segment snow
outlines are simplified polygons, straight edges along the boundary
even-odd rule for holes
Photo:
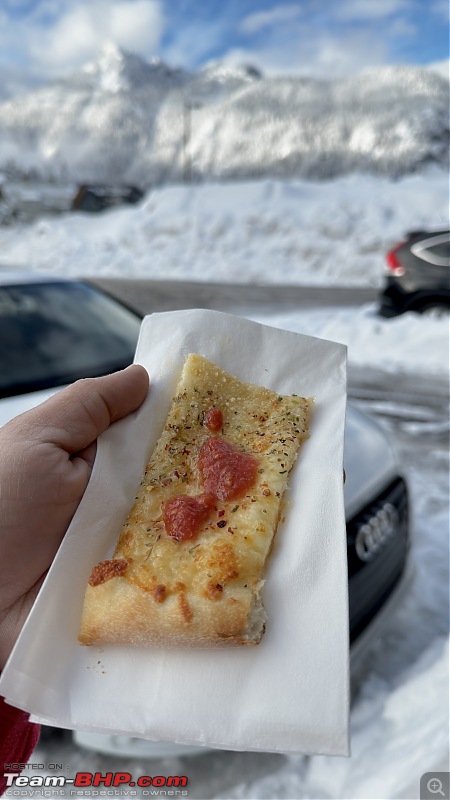
[[[448,81],[430,70],[392,69],[332,83],[303,79],[270,81],[245,70],[224,70],[219,66],[191,75],[107,49],[100,60],[77,75],[19,101],[2,105],[0,164],[20,154],[21,165],[72,179],[87,171],[91,181],[108,177],[113,164],[122,179],[165,178],[172,183],[149,189],[141,204],[92,216],[80,213],[43,217],[31,224],[0,226],[1,265],[54,275],[181,280],[246,284],[295,285],[381,287],[385,252],[410,229],[448,224],[448,176],[442,154],[446,139],[442,110],[448,103]],[[395,399],[359,403],[375,412],[397,442],[411,494],[414,578],[403,603],[391,617],[381,639],[374,643],[366,673],[352,706],[352,757],[347,759],[287,757],[275,767],[245,781],[243,770],[228,782],[227,792],[208,792],[207,797],[288,800],[315,798],[388,800],[418,797],[421,774],[445,767],[448,747],[448,491],[447,416],[434,416],[425,399],[445,383],[448,372],[448,322],[408,314],[389,320],[378,318],[374,303],[360,307],[317,308],[295,312],[276,309],[257,316],[262,322],[346,343],[351,368],[382,371],[388,390],[403,374],[417,390],[417,409]],[[180,107],[200,96],[203,108],[191,109],[192,137],[190,147],[194,175],[204,182],[179,183],[183,170]],[[177,764],[172,774],[189,774],[189,764]],[[254,120],[258,120],[258,139],[252,144]],[[142,126],[151,130],[151,139],[142,134]],[[396,163],[395,180],[388,165]]]
[[[441,170],[435,169],[394,181],[379,176],[353,175],[326,182],[264,180],[260,182],[219,183],[162,187],[149,193],[138,206],[117,209],[98,215],[77,213],[43,218],[28,226],[0,227],[1,264],[69,277],[96,276],[245,283],[370,286],[379,287],[384,281],[384,254],[408,229],[442,225],[447,217],[448,177]],[[350,364],[377,367],[387,371],[446,373],[448,353],[446,320],[427,320],[412,313],[389,321],[378,317],[374,306],[327,311],[318,309],[300,314],[267,315],[265,322],[348,344]]]
[[[134,183],[143,188],[180,179],[189,172],[200,179],[243,179],[267,177],[326,179],[356,171],[396,176],[408,174],[432,163],[446,166],[448,135],[448,81],[436,71],[424,68],[400,66],[369,71],[341,80],[320,80],[304,76],[272,78],[258,75],[254,70],[208,67],[193,73],[173,69],[160,62],[152,63],[108,45],[98,59],[79,71],[40,90],[0,104],[0,167],[78,181]]]
[[[25,229],[10,227],[0,228],[1,262],[72,276],[77,274],[197,280],[201,281],[325,285],[382,285],[385,252],[408,230],[445,224],[448,217],[448,177],[442,170],[432,170],[395,181],[382,177],[355,174],[332,181],[322,182],[265,180],[261,181],[168,186],[149,191],[141,205],[112,210],[101,215],[74,214],[42,219]]]
[[[412,312],[387,321],[379,318],[375,304],[368,304],[359,308],[343,308],[331,310],[315,309],[309,312],[303,311],[296,315],[279,313],[258,315],[256,319],[267,324],[338,342],[347,345],[350,366],[374,367],[395,375],[399,372],[412,373],[420,372],[428,375],[444,375],[448,365],[448,345],[447,338],[448,324],[445,319],[425,320]]]

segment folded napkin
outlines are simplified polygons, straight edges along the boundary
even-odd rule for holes
[[[335,343],[280,330],[222,313],[200,309],[151,315],[143,320],[135,361],[148,368],[152,386],[143,407],[102,434],[90,483],[0,681],[0,692],[9,702],[31,713],[33,719],[65,728],[120,733],[144,738],[238,750],[347,755],[349,698],[348,597],[345,518],[343,498],[343,447],[346,391],[345,376],[346,348]],[[268,618],[266,633],[259,646],[212,650],[143,648],[126,646],[82,647],[77,640],[85,587],[93,565],[111,556],[147,461],[163,427],[185,357],[192,352],[200,354],[246,382],[260,384],[283,395],[293,393],[316,398],[309,437],[290,476],[285,519],[280,525],[267,567],[263,599]]]

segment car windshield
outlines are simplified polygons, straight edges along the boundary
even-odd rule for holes
[[[139,317],[107,296],[83,283],[54,283],[0,286],[0,398],[62,385],[84,377],[98,376],[124,367],[132,362],[140,326]]]

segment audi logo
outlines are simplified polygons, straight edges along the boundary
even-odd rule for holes
[[[355,541],[355,549],[359,559],[365,562],[371,561],[386,541],[394,534],[399,523],[399,515],[397,510],[392,504],[388,502],[373,515],[358,531]]]

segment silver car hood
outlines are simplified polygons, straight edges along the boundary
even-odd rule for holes
[[[0,427],[16,416],[40,404],[64,387],[62,386],[53,388],[0,399]]]
[[[345,435],[344,466],[346,473],[346,479],[344,490],[346,516],[348,520],[385,488],[389,485],[392,480],[399,475],[399,471],[397,455],[387,434],[381,426],[371,417],[349,404],[347,408]]]

